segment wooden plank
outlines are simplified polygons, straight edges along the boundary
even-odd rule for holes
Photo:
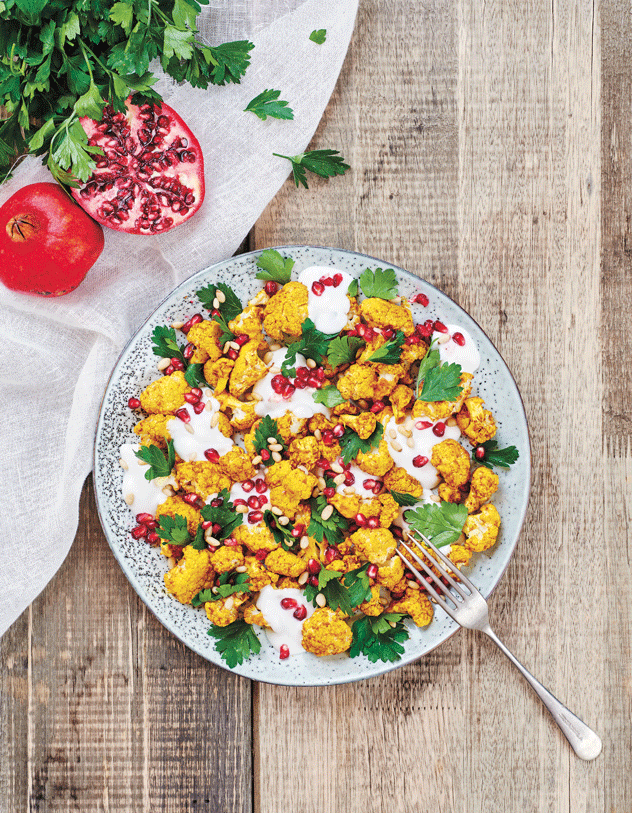
[[[2,684],[13,687],[13,697],[3,696],[3,731],[15,731],[15,741],[4,739],[3,748],[12,777],[2,764],[3,790],[7,789],[8,811],[101,811],[127,813],[131,810],[181,812],[184,806],[198,813],[232,809],[251,810],[250,683],[215,667],[188,650],[160,625],[134,593],[112,555],[99,526],[90,480],[82,495],[80,529],[70,553],[60,572],[3,641]]]

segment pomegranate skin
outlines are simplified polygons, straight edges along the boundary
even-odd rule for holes
[[[19,190],[0,207],[0,280],[10,289],[46,297],[65,295],[75,289],[83,280],[100,255],[104,245],[103,231],[57,184],[43,182],[28,185]]]
[[[191,218],[202,205],[205,193],[203,154],[198,140],[177,112],[165,104],[145,104],[138,106],[131,103],[130,98],[125,101],[125,112],[115,112],[109,105],[104,109],[102,121],[82,117],[80,122],[88,137],[89,144],[100,148],[104,154],[95,156],[96,167],[92,176],[81,187],[71,190],[72,195],[91,217],[104,226],[130,234],[149,235],[164,233]]]

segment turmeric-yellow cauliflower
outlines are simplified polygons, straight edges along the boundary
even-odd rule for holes
[[[474,470],[471,478],[470,487],[470,491],[464,503],[470,513],[479,509],[481,505],[488,501],[498,489],[499,477],[488,468],[481,466]]]
[[[187,334],[187,340],[207,355],[205,361],[209,360],[212,362],[220,358],[222,354],[222,347],[220,344],[220,338],[222,333],[222,329],[218,321],[214,320],[203,320],[203,321],[193,325],[189,330]]]
[[[302,630],[302,645],[308,651],[320,656],[338,654],[348,650],[352,642],[352,631],[345,621],[340,610],[333,611],[328,606],[316,610],[309,619],[304,622]]]
[[[282,289],[272,297],[266,306],[264,312],[263,324],[266,332],[274,339],[281,341],[288,338],[298,338],[302,333],[302,325],[308,314],[307,304],[308,300],[308,290],[302,283],[291,281],[284,285]]]
[[[183,549],[183,556],[175,566],[164,575],[165,584],[170,593],[179,601],[184,604],[190,603],[193,597],[202,590],[212,587],[215,574],[211,561],[211,556],[209,550],[198,550],[187,544]]]
[[[191,389],[184,376],[184,371],[175,371],[170,375],[166,375],[148,385],[140,396],[141,407],[148,415],[157,413],[164,414],[169,413],[173,414],[185,404],[184,394]]]
[[[405,336],[410,336],[414,331],[413,319],[408,305],[404,302],[400,305],[378,298],[366,298],[360,304],[360,312],[363,319],[369,326],[381,328],[392,328],[403,332]]]
[[[396,540],[392,533],[386,528],[379,528],[375,529],[367,528],[361,528],[350,536],[357,552],[371,563],[382,565],[386,563],[394,554],[397,546]]]
[[[454,439],[446,439],[432,448],[431,464],[435,467],[446,483],[454,488],[464,485],[469,480],[470,466],[470,457],[466,450]]]
[[[427,626],[433,618],[433,606],[426,594],[418,589],[408,586],[403,597],[391,603],[388,607],[388,612],[397,613],[404,613],[410,616],[415,624],[420,627]]]
[[[466,539],[463,547],[473,551],[483,551],[493,546],[496,541],[499,532],[500,524],[500,516],[496,508],[490,504],[486,504],[481,507],[480,512],[469,515],[463,529]]]
[[[476,397],[466,399],[456,417],[458,425],[462,433],[468,437],[472,445],[479,445],[489,440],[495,436],[496,432],[496,426],[492,413],[488,410],[484,409],[484,402],[482,398]]]

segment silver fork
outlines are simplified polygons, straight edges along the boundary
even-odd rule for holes
[[[416,543],[420,539],[429,550],[423,552],[428,564],[400,539],[400,544],[431,579],[431,584],[403,554],[400,549],[396,551],[406,566],[445,612],[461,626],[470,629],[476,629],[486,634],[519,670],[542,701],[578,756],[585,760],[593,760],[601,753],[602,745],[600,737],[566,707],[529,672],[500,640],[489,626],[488,605],[483,596],[466,576],[456,569],[452,562],[422,534],[410,534]],[[429,564],[435,567],[452,589],[451,591],[432,570]],[[458,582],[453,578],[452,573],[458,573]]]

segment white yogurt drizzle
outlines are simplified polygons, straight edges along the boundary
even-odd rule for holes
[[[134,514],[145,513],[155,515],[157,507],[168,498],[162,490],[167,485],[172,485],[176,490],[178,486],[173,476],[156,478],[148,481],[145,477],[148,467],[140,462],[134,453],[140,449],[140,444],[133,444],[127,443],[120,446],[120,458],[126,463],[128,468],[124,472],[122,486],[123,499],[127,502],[130,495],[133,495],[133,501],[130,507]]]
[[[305,269],[301,272],[298,279],[308,290],[308,315],[318,330],[327,334],[339,333],[347,323],[347,318],[350,308],[350,301],[347,295],[348,288],[353,279],[349,273],[333,268],[313,266]],[[342,277],[341,283],[337,286],[326,286],[321,296],[317,296],[312,290],[312,284],[324,277],[332,277],[339,273]]]
[[[441,363],[456,363],[460,365],[463,372],[474,374],[480,365],[480,355],[475,342],[466,330],[456,325],[446,325],[449,333],[432,332],[432,346],[439,350]],[[457,344],[452,338],[455,333],[460,333],[465,341],[463,345]]]
[[[458,426],[451,427],[446,425],[444,421],[438,422],[424,429],[418,429],[416,424],[426,421],[425,417],[415,419],[410,428],[412,433],[413,447],[408,446],[407,439],[398,432],[395,438],[390,437],[389,430],[398,428],[395,422],[391,417],[385,425],[384,436],[387,442],[389,452],[396,465],[406,470],[406,472],[419,481],[425,490],[434,488],[439,484],[440,480],[437,470],[431,463],[432,451],[433,447],[447,439],[458,440],[461,434]],[[443,423],[445,428],[442,436],[437,438],[432,429],[437,423]],[[413,460],[418,456],[427,457],[428,461],[424,466],[418,467],[413,464]],[[401,447],[400,451],[395,447]]]
[[[268,415],[274,419],[282,417],[288,410],[297,418],[309,418],[318,412],[330,417],[329,409],[322,404],[315,402],[312,395],[317,389],[310,387],[303,389],[296,389],[290,397],[286,398],[272,389],[272,379],[280,373],[269,372],[265,377],[257,382],[253,388],[253,393],[261,398],[256,404],[255,409],[256,414],[260,416]],[[282,348],[273,352],[272,366],[280,369],[286,357],[287,348]],[[306,365],[306,358],[297,353],[295,368]]]
[[[212,448],[216,449],[220,456],[230,451],[235,444],[232,439],[223,435],[217,426],[211,427],[212,416],[221,409],[219,403],[214,397],[206,397],[206,409],[199,414],[195,414],[192,405],[184,404],[191,418],[190,422],[186,424],[176,417],[167,422],[166,426],[173,439],[175,450],[184,461],[207,461],[203,451]],[[207,409],[210,403],[211,409]],[[191,431],[186,427],[190,427]]]
[[[265,628],[266,635],[271,644],[279,650],[284,644],[288,647],[290,655],[295,655],[307,652],[302,645],[302,631],[303,623],[314,613],[315,609],[310,602],[306,600],[303,592],[295,588],[275,589],[270,585],[266,585],[260,592],[255,605],[260,610],[271,629]],[[300,621],[294,618],[293,614],[296,608],[286,609],[280,606],[283,598],[294,598],[297,602],[297,606],[305,605],[307,612],[306,618]]]

